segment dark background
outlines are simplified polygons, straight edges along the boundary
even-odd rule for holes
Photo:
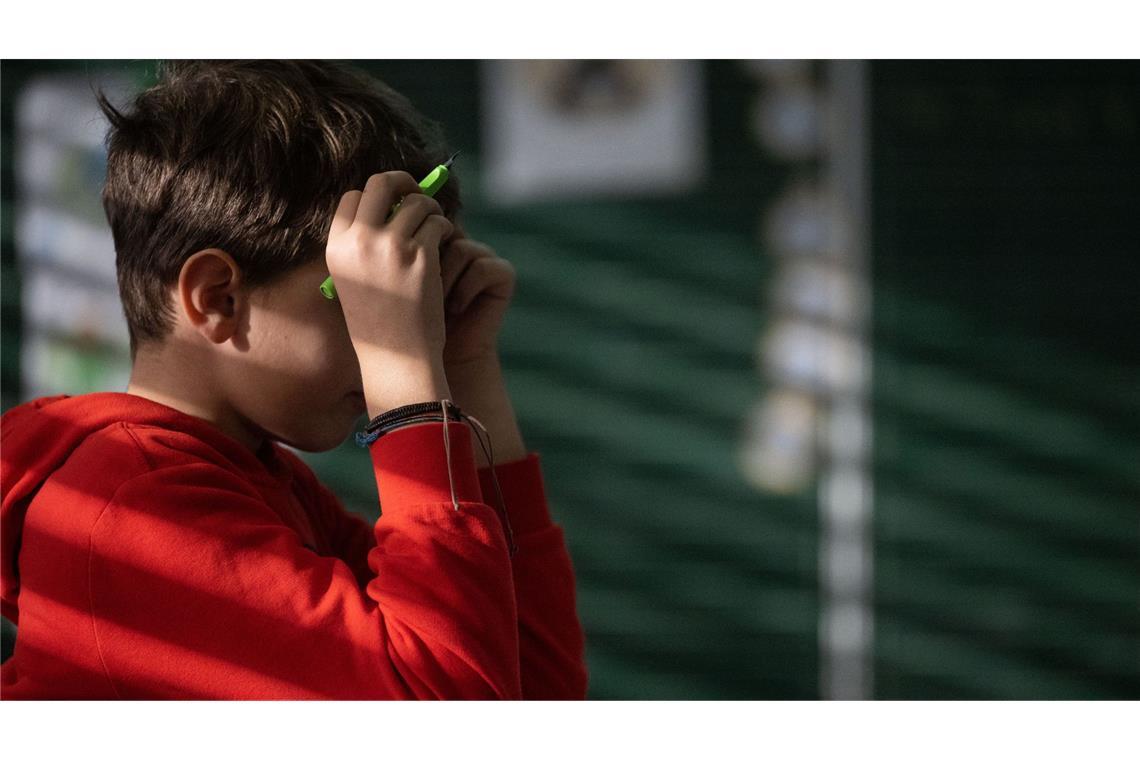
[[[874,698],[1140,698],[1140,473],[1140,387],[1136,347],[1140,188],[1140,69],[1135,62],[885,61],[869,65],[872,212],[875,621]],[[814,490],[780,498],[753,490],[735,465],[745,411],[765,389],[753,349],[768,320],[762,289],[774,266],[757,233],[759,213],[788,182],[791,169],[765,156],[748,129],[755,82],[737,61],[705,61],[710,179],[696,192],[666,198],[535,203],[504,210],[480,195],[480,78],[474,61],[388,61],[362,63],[439,121],[462,156],[467,228],[515,264],[520,282],[500,343],[507,377],[527,446],[540,452],[554,517],[565,527],[576,569],[593,698],[774,699],[819,697],[817,509]],[[20,401],[20,290],[13,240],[13,105],[27,77],[46,71],[124,69],[145,84],[152,62],[3,62],[3,409]],[[305,456],[350,507],[376,518],[375,487],[364,453],[348,443],[334,452]],[[13,642],[5,625],[5,657]]]

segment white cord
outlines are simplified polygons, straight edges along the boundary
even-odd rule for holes
[[[443,428],[445,447],[445,454],[447,461],[447,465],[451,495],[455,511],[459,511],[459,504],[456,498],[451,463],[449,433],[448,429],[449,425],[446,406],[447,400],[444,399],[440,401],[443,420]]]

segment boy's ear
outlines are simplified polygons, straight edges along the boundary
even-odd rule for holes
[[[209,248],[196,252],[184,262],[179,277],[177,289],[178,301],[190,324],[211,342],[220,344],[233,337],[238,328],[240,313],[246,307],[240,268],[229,253],[217,248]]]

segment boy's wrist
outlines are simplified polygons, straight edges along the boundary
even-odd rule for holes
[[[369,416],[373,418],[390,410],[405,405],[452,398],[448,380],[442,369],[419,365],[404,368],[387,365],[381,369],[362,364],[363,389]]]
[[[446,367],[447,381],[452,393],[452,399],[464,413],[476,418],[486,427],[491,439],[495,463],[499,464],[524,458],[527,453],[503,376],[500,359],[497,354],[490,354],[480,359]],[[484,467],[490,464],[482,448],[473,438],[473,445],[478,466]]]

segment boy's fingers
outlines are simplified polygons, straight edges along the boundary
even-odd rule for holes
[[[341,198],[330,225],[329,238],[337,237],[350,227],[355,217],[362,193],[358,190],[352,190],[345,193]]]
[[[392,206],[401,200],[403,196],[415,193],[423,193],[418,183],[409,173],[401,171],[390,171],[371,175],[366,182],[356,212],[354,223],[378,229],[385,224]]]
[[[456,240],[457,232],[452,235],[445,251],[441,251],[441,272],[443,280],[443,292],[446,299],[457,281],[462,277],[474,259],[487,254],[476,247]]]
[[[419,242],[424,248],[436,252],[436,257],[438,262],[438,251],[441,241],[453,232],[453,225],[451,221],[439,214],[430,214],[416,232],[413,239]]]
[[[462,313],[482,294],[508,301],[514,293],[515,271],[510,262],[499,258],[481,257],[472,262],[467,274],[456,283],[454,292],[446,307],[446,311],[453,314]]]
[[[388,231],[399,239],[413,237],[415,233],[430,215],[443,215],[443,211],[438,202],[423,193],[408,195],[401,203],[397,212],[387,224]]]

